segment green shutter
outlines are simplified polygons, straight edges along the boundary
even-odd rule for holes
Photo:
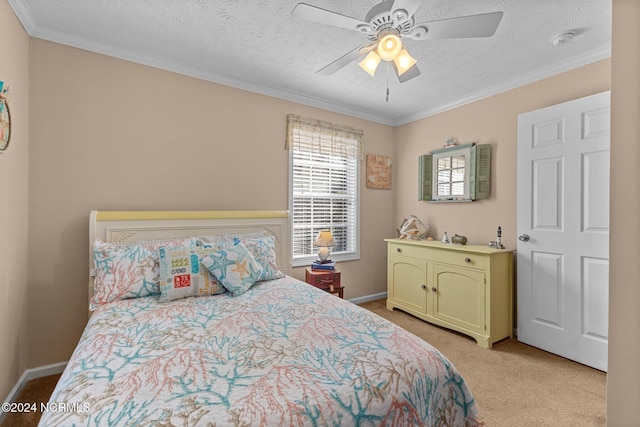
[[[480,144],[482,145],[477,145],[472,148],[472,170],[470,177],[470,188],[472,200],[487,199],[490,197],[490,180],[491,146],[488,144]]]
[[[419,178],[418,201],[428,201],[432,199],[432,155],[426,154],[419,156]]]

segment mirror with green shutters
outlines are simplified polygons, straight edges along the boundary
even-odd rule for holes
[[[418,199],[423,201],[442,202],[465,202],[490,198],[490,158],[491,148],[489,144],[477,144],[473,143],[458,146],[439,149],[419,157],[419,180]]]

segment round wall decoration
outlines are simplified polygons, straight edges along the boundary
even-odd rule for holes
[[[6,150],[9,144],[11,135],[11,118],[8,99],[9,97],[9,86],[4,84],[4,82],[0,81],[0,152]]]
[[[4,97],[0,96],[0,151],[6,150],[9,144],[11,135],[11,117],[8,103]]]

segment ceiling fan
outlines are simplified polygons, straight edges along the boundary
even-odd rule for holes
[[[353,30],[364,34],[371,42],[356,48],[316,72],[322,75],[330,75],[354,61],[358,60],[360,66],[373,77],[380,62],[385,61],[392,63],[400,82],[403,83],[421,74],[414,59],[402,44],[402,38],[421,40],[456,38],[489,37],[494,34],[503,16],[502,11],[453,18],[415,24],[413,16],[424,0],[386,0],[370,8],[363,20],[354,18],[304,3],[298,3],[292,11],[292,15],[301,19]]]

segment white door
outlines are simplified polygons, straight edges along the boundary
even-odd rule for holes
[[[594,95],[520,115],[518,119],[518,154],[517,213],[518,217],[517,272],[517,309],[518,315],[517,334],[520,341],[604,371],[607,367],[608,325],[609,218],[610,118],[610,91]]]

